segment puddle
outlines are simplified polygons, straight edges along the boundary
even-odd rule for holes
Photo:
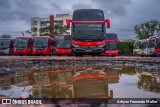
[[[84,66],[82,67],[73,67],[55,68],[49,69],[51,68],[45,68],[35,69],[23,71],[18,71],[14,74],[9,74],[11,75],[0,77],[0,96],[5,96],[9,98],[143,98],[160,98],[160,70],[158,67],[144,66],[137,67],[119,66],[94,66],[96,67],[88,66]]]

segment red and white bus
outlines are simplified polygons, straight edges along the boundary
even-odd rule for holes
[[[159,36],[153,36],[148,39],[148,43],[149,41],[148,46],[148,51],[150,55],[155,56],[160,56],[160,33]]]
[[[14,48],[13,53],[15,55],[31,55],[32,53],[33,44],[34,38],[30,36],[19,36],[21,37],[17,37],[15,40],[14,45],[14,47],[13,50]]]
[[[34,41],[32,51],[33,49],[32,55],[52,55],[53,54],[53,50],[54,42],[53,38],[48,36],[38,36],[34,38]]]
[[[56,42],[56,55],[72,55],[73,53],[71,47],[71,35],[65,34],[60,34],[62,35],[58,35]]]
[[[113,33],[107,33],[106,36],[106,41],[105,52],[101,54],[103,55],[101,56],[118,56],[118,46],[117,48],[119,40],[117,36],[117,34]]]
[[[72,25],[71,28],[71,36],[72,34],[71,45],[72,49],[75,56],[82,56],[86,54],[95,55],[93,56],[97,55],[100,56],[104,51],[106,40],[105,42],[105,38],[106,28],[105,23],[107,24],[107,28],[110,28],[110,23],[109,19],[107,19],[105,20],[103,11],[98,9],[78,9],[73,12],[73,15],[72,20],[70,19],[67,20],[67,27],[70,27],[70,23]]]
[[[133,53],[134,55],[147,56],[160,56],[160,36],[153,36],[147,39],[139,40],[134,43]]]

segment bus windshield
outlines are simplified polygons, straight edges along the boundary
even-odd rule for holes
[[[141,45],[141,41],[137,41],[136,43],[135,41],[134,48],[135,49],[140,49]]]
[[[146,49],[148,45],[147,42],[142,42],[141,45],[141,49]]]
[[[15,41],[14,46],[19,47],[26,47],[28,43],[28,38],[16,38]]]
[[[104,28],[103,26],[105,25],[97,24],[74,24],[73,26],[72,35],[73,35],[72,39],[82,40],[87,41],[93,41],[100,40],[104,39],[104,32],[103,28]]]
[[[104,14],[102,10],[96,9],[77,9],[79,10],[75,10],[73,13],[73,20],[76,20],[81,21],[79,20],[83,21],[86,20],[86,21],[90,20],[95,21],[104,21]]]
[[[48,46],[48,38],[44,38],[40,37],[39,39],[38,37],[34,39],[34,41],[33,46],[40,47],[44,47]]]
[[[116,50],[117,48],[117,42],[107,42],[106,45],[106,49],[109,50]]]
[[[160,48],[160,38],[157,38],[157,48]]]
[[[117,34],[113,33],[109,33],[105,34],[106,39],[109,40],[117,40],[118,39]]]
[[[71,41],[70,43],[71,37],[69,36],[58,36],[57,41],[56,47],[59,48],[71,48]]]
[[[9,48],[10,46],[11,41],[9,40],[0,39],[0,48]]]

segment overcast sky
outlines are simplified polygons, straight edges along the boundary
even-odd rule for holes
[[[107,32],[116,32],[121,40],[130,39],[134,39],[135,37],[134,30],[133,32],[133,27],[137,24],[139,24],[150,20],[155,19],[160,21],[160,0],[0,0],[0,34],[4,33],[8,33],[16,35],[20,35],[20,33],[15,33],[21,31],[30,30],[30,23],[31,17],[49,17],[49,15],[53,15],[61,13],[67,13],[72,14],[73,10],[78,9],[87,8],[85,9],[92,8],[96,8],[101,9],[105,12],[105,17],[110,19],[111,23],[111,29]]]

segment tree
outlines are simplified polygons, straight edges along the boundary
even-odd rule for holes
[[[132,40],[133,41],[129,40],[131,41],[127,41],[119,42],[118,45],[119,55],[123,55],[128,56],[133,55],[133,49],[134,41]]]
[[[45,35],[43,34],[48,35],[53,36],[51,35],[57,36],[59,34],[67,33],[68,28],[66,26],[58,25],[53,25],[55,26],[50,26],[44,27],[40,29],[40,35]]]
[[[12,36],[8,34],[2,34],[1,36],[0,34],[0,38],[12,38]]]
[[[156,20],[151,20],[151,21],[143,23],[139,25],[134,26],[134,30],[137,35],[137,38],[140,39],[145,39],[150,37],[154,35],[154,33],[158,33],[160,30],[160,22]]]

